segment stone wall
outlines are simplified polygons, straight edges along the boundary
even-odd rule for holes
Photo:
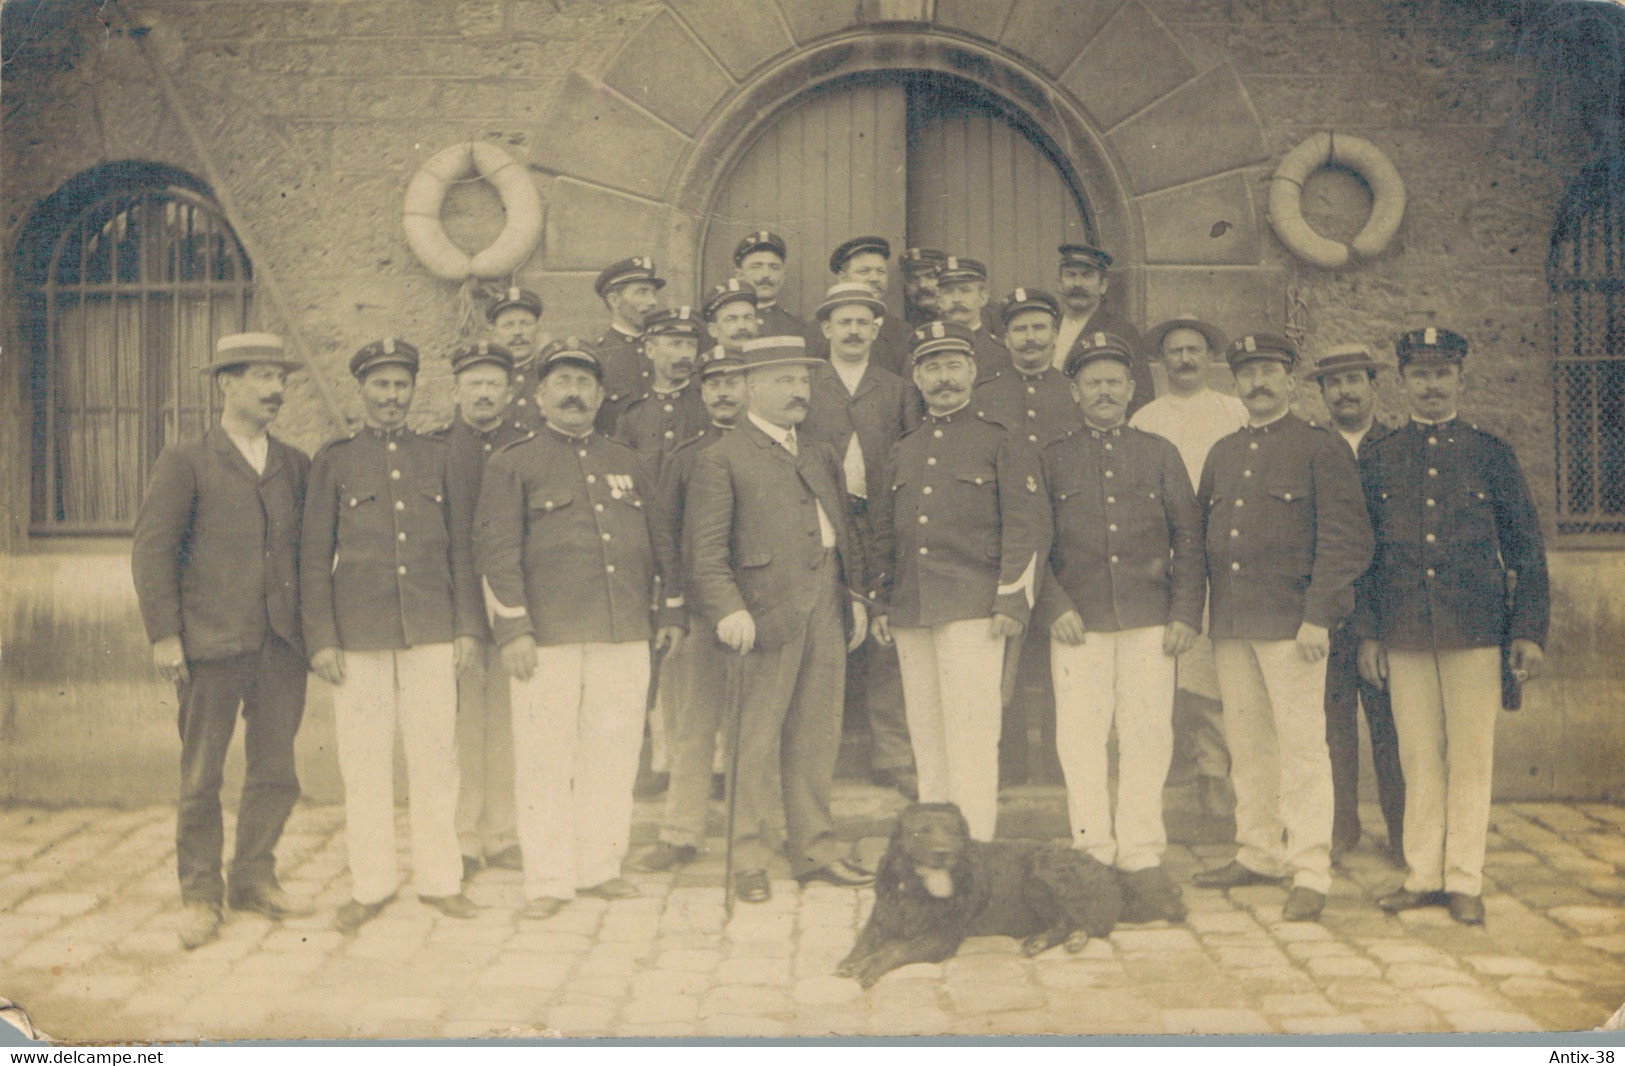
[[[256,266],[259,324],[286,333],[313,369],[295,380],[278,432],[311,450],[360,417],[344,362],[358,344],[388,332],[408,337],[430,354],[413,422],[439,425],[451,411],[444,355],[458,337],[457,286],[434,279],[413,259],[400,230],[401,195],[413,169],[454,141],[490,140],[527,162],[548,210],[543,241],[518,278],[544,295],[546,331],[597,336],[606,317],[589,284],[599,264],[623,255],[652,251],[671,278],[673,303],[695,294],[699,215],[742,138],[810,81],[867,65],[929,64],[983,82],[1028,111],[1067,153],[1125,270],[1118,287],[1146,322],[1191,308],[1235,332],[1267,325],[1297,330],[1308,347],[1363,340],[1390,357],[1393,335],[1432,323],[1464,331],[1476,346],[1465,414],[1513,442],[1549,520],[1554,472],[1544,260],[1555,204],[1597,140],[1596,95],[1541,68],[1540,15],[1556,5],[1365,0],[245,0],[128,0],[106,5],[66,1],[6,5],[4,257],[32,207],[76,173],[107,162],[140,158],[181,168],[209,184]],[[1614,554],[1555,563],[1554,665],[1564,681],[1531,691],[1531,725],[1510,722],[1501,786],[1520,795],[1620,793],[1625,761],[1569,775],[1569,753],[1613,751],[1606,695],[1620,690],[1621,667],[1591,633],[1617,622],[1597,588],[1625,588]],[[1336,273],[1298,264],[1264,222],[1269,174],[1282,153],[1324,128],[1360,134],[1384,148],[1406,180],[1411,204],[1394,245],[1379,258]],[[11,565],[59,572],[61,545],[28,540],[25,359],[0,361],[0,550],[18,553]],[[129,613],[88,607],[47,580],[23,611],[11,594],[3,635],[14,650],[20,625],[65,624],[78,650],[128,644]],[[1322,233],[1345,239],[1362,224],[1370,194],[1354,175],[1328,170],[1305,189],[1306,214]],[[442,220],[456,242],[479,248],[502,228],[500,204],[487,186],[473,182],[451,191]],[[46,670],[12,693],[0,740],[43,711],[16,692],[42,693],[67,671]],[[4,345],[18,354],[14,304],[3,306]],[[101,571],[118,572],[127,548],[101,545]],[[1396,419],[1403,410],[1386,378],[1382,415]],[[1302,409],[1320,415],[1319,398],[1305,388]]]

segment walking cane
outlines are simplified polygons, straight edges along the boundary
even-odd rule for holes
[[[729,762],[725,793],[726,819],[725,868],[725,912],[728,918],[732,917],[735,901],[733,875],[735,824],[737,800],[737,777],[739,766],[740,737],[744,698],[744,656],[728,648],[726,687],[726,712],[728,716]]]

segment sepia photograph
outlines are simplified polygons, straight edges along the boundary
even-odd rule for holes
[[[1625,4],[1611,0],[2,0],[0,30],[0,1028],[44,1043],[658,1041],[1182,1038],[1188,1041],[1601,1039],[1625,1020]]]

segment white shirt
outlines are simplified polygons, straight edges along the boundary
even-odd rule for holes
[[[1248,421],[1247,409],[1239,398],[1207,387],[1190,396],[1168,393],[1152,401],[1135,413],[1130,422],[1133,427],[1165,437],[1175,445],[1185,463],[1193,488],[1197,487],[1208,453],[1217,441],[1246,425]]]
[[[797,445],[793,429],[781,427],[759,417],[753,412],[748,412],[748,416],[753,423],[779,445],[784,447],[793,455],[797,455]],[[836,545],[836,538],[833,526],[821,502],[815,496],[814,501],[820,528],[821,547],[832,550]]]
[[[1076,340],[1086,327],[1094,312],[1086,317],[1077,317],[1064,313],[1058,325],[1052,363],[1056,370],[1064,369],[1065,360]]]
[[[227,430],[227,435],[256,473],[263,476],[268,459],[268,435],[263,433],[252,439],[243,438]]]
[[[1346,431],[1334,421],[1333,426],[1349,445],[1354,454],[1358,457],[1362,441],[1370,434],[1375,422],[1369,424],[1362,430],[1358,432],[1352,432]]]
[[[843,470],[846,477],[848,494],[866,499],[866,467],[856,433],[852,433],[843,460]],[[849,394],[854,395],[869,364],[868,358],[854,364],[836,357],[831,357],[831,364]]]

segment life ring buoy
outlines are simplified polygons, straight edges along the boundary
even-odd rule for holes
[[[1269,194],[1268,218],[1279,238],[1296,256],[1316,266],[1333,269],[1347,264],[1352,254],[1367,259],[1384,252],[1396,234],[1407,204],[1404,183],[1396,168],[1374,144],[1361,138],[1324,132],[1314,135],[1285,155],[1272,177]],[[1374,194],[1369,219],[1347,246],[1316,233],[1302,216],[1301,191],[1309,175],[1332,162],[1359,173]]]
[[[543,220],[541,199],[525,167],[497,145],[480,142],[463,142],[446,148],[431,156],[413,176],[405,192],[403,223],[408,244],[425,267],[438,277],[458,282],[472,277],[498,278],[510,275],[527,260],[541,236]],[[443,202],[452,183],[475,177],[488,181],[498,191],[506,216],[505,227],[493,243],[471,256],[449,240],[439,220]]]

